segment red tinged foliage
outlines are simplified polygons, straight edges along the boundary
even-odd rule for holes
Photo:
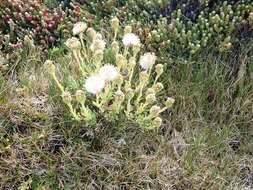
[[[8,34],[10,29],[13,28],[12,38],[11,40],[13,44],[17,43],[17,39],[23,39],[25,35],[30,34],[34,39],[35,43],[42,46],[44,50],[45,49],[53,45],[56,41],[60,41],[61,31],[58,31],[58,25],[65,26],[69,19],[67,18],[77,18],[80,13],[80,7],[76,6],[72,7],[74,11],[65,12],[69,10],[63,10],[61,6],[54,8],[50,8],[41,0],[0,0],[1,4],[0,8],[0,12],[2,12],[2,16],[0,14],[0,20],[2,18],[4,26],[3,27],[4,33]],[[9,27],[11,23],[12,27]],[[14,44],[12,47],[16,47]]]

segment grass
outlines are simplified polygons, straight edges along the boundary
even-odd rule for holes
[[[42,81],[38,83],[37,79],[34,84],[41,84],[33,88],[33,93],[22,94],[16,94],[14,90],[17,86],[8,80],[1,80],[1,99],[4,103],[6,114],[1,117],[0,139],[1,139],[0,189],[15,189],[26,185],[32,189],[152,189],[249,189],[253,186],[252,173],[252,135],[253,85],[251,81],[251,70],[246,70],[244,83],[241,88],[235,85],[236,77],[231,74],[231,70],[223,60],[206,54],[206,57],[185,63],[181,60],[175,60],[167,66],[166,74],[163,80],[167,83],[164,93],[176,97],[176,103],[173,109],[164,114],[166,121],[159,130],[152,132],[143,132],[134,125],[125,130],[114,130],[114,126],[105,126],[99,125],[94,128],[88,128],[84,125],[77,124],[63,120],[59,121],[56,114],[49,117],[38,117],[37,113],[30,111],[34,106],[28,104],[32,97],[45,89]],[[33,84],[27,78],[28,69],[25,67],[19,70],[21,80],[20,87]],[[28,70],[33,71],[36,77],[42,71],[30,62]],[[25,106],[21,106],[22,99]],[[16,102],[14,98],[19,98]]]
[[[241,52],[235,52],[225,55],[218,55],[212,51],[212,46],[208,51],[204,51],[202,55],[184,60],[172,55],[165,51],[159,51],[164,60],[173,59],[166,67],[166,71],[162,78],[165,89],[162,93],[164,99],[168,96],[174,97],[176,101],[174,107],[163,114],[164,122],[161,128],[154,131],[145,132],[131,123],[122,123],[128,127],[124,129],[119,129],[113,125],[104,125],[101,120],[95,127],[91,128],[82,123],[74,123],[65,115],[66,109],[58,104],[59,98],[55,90],[50,87],[50,80],[39,63],[46,59],[38,53],[26,51],[12,58],[13,66],[8,73],[0,74],[0,189],[34,189],[38,190],[83,189],[120,189],[124,190],[141,189],[173,189],[178,190],[193,189],[253,189],[253,164],[252,160],[253,134],[253,89],[252,76],[253,66],[252,41],[249,41]],[[49,57],[60,57],[61,52],[54,52]],[[65,65],[61,61],[61,65],[66,70]]]

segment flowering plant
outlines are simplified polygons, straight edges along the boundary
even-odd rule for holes
[[[68,87],[64,86],[57,76],[56,67],[52,61],[48,60],[45,64],[48,71],[53,79],[55,84],[61,92],[62,101],[66,104],[72,117],[78,121],[85,121],[90,123],[94,123],[98,117],[102,117],[110,121],[118,121],[119,118],[126,118],[127,120],[136,122],[142,127],[146,129],[152,129],[161,126],[162,120],[159,115],[168,108],[171,108],[175,100],[169,97],[162,105],[157,99],[159,92],[163,90],[163,85],[159,80],[163,72],[163,64],[156,64],[157,57],[152,53],[145,53],[140,56],[141,44],[139,37],[133,33],[131,26],[126,26],[124,30],[124,35],[122,41],[122,45],[117,41],[120,28],[118,18],[112,18],[111,25],[113,30],[113,34],[111,42],[104,40],[101,34],[97,32],[92,28],[87,28],[86,23],[78,23],[74,25],[73,32],[75,36],[67,40],[65,44],[70,49],[71,61],[72,67],[76,67],[83,85],[78,89],[73,92],[68,91]],[[157,73],[154,80],[151,80],[153,76],[153,72]],[[111,62],[107,64],[108,57],[110,57]]]

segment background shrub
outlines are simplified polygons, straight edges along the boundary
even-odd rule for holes
[[[228,52],[238,45],[239,40],[247,39],[253,36],[252,28],[253,8],[253,3],[249,0],[244,0],[240,1],[236,0],[228,1],[204,0],[166,0],[158,1],[152,0],[146,1],[142,0],[108,1],[100,1],[94,0],[88,2],[84,1],[82,4],[84,8],[94,13],[97,9],[101,18],[108,17],[116,14],[123,21],[129,23],[137,23],[137,28],[141,30],[143,34],[147,34],[152,31],[152,39],[153,43],[149,43],[151,47],[157,49],[160,47],[169,51],[176,56],[188,56],[195,55],[208,47],[212,47],[221,53]]]
[[[15,46],[24,39],[24,36],[28,35],[34,40],[35,44],[40,45],[44,49],[60,43],[62,37],[69,25],[72,26],[70,21],[78,20],[80,11],[79,6],[72,5],[72,9],[65,9],[63,5],[56,4],[56,1],[48,1],[44,2],[40,0],[34,0],[36,1],[28,0],[5,0],[1,3],[0,12],[1,12],[0,17],[2,21],[0,23],[2,30],[2,34],[8,34],[8,40],[5,40],[5,46],[8,46],[9,43],[13,44],[12,47],[16,48],[21,46]],[[6,47],[2,47],[6,49]]]

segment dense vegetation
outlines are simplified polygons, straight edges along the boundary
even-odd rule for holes
[[[40,190],[71,189],[233,189],[253,189],[252,139],[253,107],[253,4],[251,0],[218,1],[214,0],[105,0],[77,1],[37,0],[2,0],[0,4],[0,189]]]

